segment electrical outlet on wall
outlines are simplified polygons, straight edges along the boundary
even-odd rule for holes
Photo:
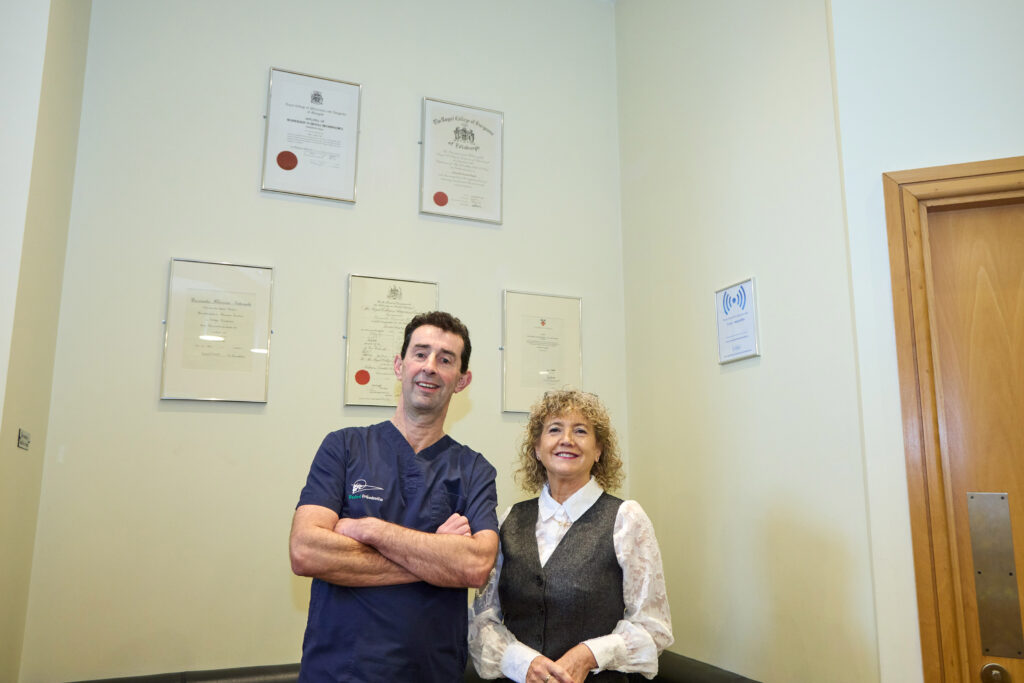
[[[18,433],[18,447],[27,451],[29,448],[31,439],[30,434],[23,429],[19,428]]]

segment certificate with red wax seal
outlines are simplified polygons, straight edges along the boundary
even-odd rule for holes
[[[350,274],[349,280],[347,329],[346,336],[345,405],[396,406],[400,386],[394,373],[394,358],[400,353],[404,338],[404,328],[415,315],[436,310],[438,305],[438,283]]]
[[[420,212],[501,224],[502,218],[503,113],[496,111],[472,107],[424,97],[422,119]]]
[[[262,181],[263,190],[350,202],[355,202],[357,153],[361,85],[272,68],[269,81]]]

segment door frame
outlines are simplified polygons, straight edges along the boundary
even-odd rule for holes
[[[928,305],[925,253],[922,237],[930,206],[967,206],[1020,196],[1024,190],[1024,156],[996,160],[886,173],[882,175],[887,226],[903,426],[919,624],[925,682],[932,683],[970,682],[966,648],[966,626],[960,600],[961,584],[953,530],[952,496],[940,439]]]

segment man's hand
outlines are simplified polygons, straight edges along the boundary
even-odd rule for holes
[[[364,521],[373,518],[347,518],[343,517],[338,520],[334,527],[334,531],[337,533],[358,541],[363,542],[359,535],[359,529],[366,526]]]
[[[448,534],[466,536],[472,536],[472,534],[468,518],[457,513],[453,513],[435,532],[439,534]]]
[[[348,517],[342,517],[334,527],[335,533],[338,533],[360,543],[366,543],[367,530],[369,525],[381,520],[374,517],[360,517],[356,518]]]
[[[365,521],[371,518],[340,518],[334,528],[335,532],[365,543],[365,535],[369,524],[374,523]],[[455,512],[441,525],[437,529],[435,533],[463,536],[472,536],[468,518]]]
[[[296,508],[289,540],[290,559],[293,572],[300,576],[314,577],[337,585],[354,587],[391,585],[416,582],[422,579],[398,564],[386,558],[375,549],[356,541],[350,536],[337,532],[341,521],[333,510],[315,505],[303,505]]]
[[[380,554],[428,583],[444,587],[479,587],[485,584],[496,559],[498,544],[498,534],[490,529],[472,533],[465,518],[455,515],[444,522],[435,533],[415,531],[374,517],[338,519],[333,528],[336,533],[376,549]]]

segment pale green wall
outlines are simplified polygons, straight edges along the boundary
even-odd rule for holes
[[[1024,104],[1024,93],[1015,85],[1024,69],[1024,46],[1019,37],[1024,21],[1024,5],[1016,0],[985,0],[970,5],[909,0],[832,0],[844,175],[853,281],[864,430],[866,477],[868,487],[882,678],[887,681],[920,681],[920,656],[892,312],[892,304],[881,174],[885,172],[1024,155],[1024,130],[1019,123]]]
[[[851,308],[825,5],[819,1],[682,3],[671,0],[619,0],[617,8],[624,259],[633,493],[648,509],[662,540],[673,610],[676,651],[767,681],[824,681],[862,683],[879,679]],[[722,366],[717,363],[714,290],[756,276],[762,357]]]
[[[18,244],[5,238],[3,254],[4,299],[12,274],[17,284],[10,292],[14,306],[9,352],[4,354],[6,377],[0,372],[0,552],[0,595],[4,595],[0,619],[0,680],[17,680],[21,655],[46,440],[56,333],[76,149],[90,3],[71,0],[56,0],[52,3],[24,3],[21,18],[6,17],[19,35],[4,36],[5,51],[13,45],[19,58],[4,63],[19,65],[4,72],[5,87],[10,73],[35,74],[34,48],[40,40],[45,46],[45,59],[40,53],[38,65],[45,65],[32,94],[17,88],[3,90],[13,95],[4,98],[4,133],[6,137],[8,116],[18,139],[4,142],[6,164],[8,150],[23,166],[11,169],[11,187],[1,182],[8,194],[28,181],[27,201],[23,203],[6,196],[4,226],[24,229]],[[28,452],[17,447],[19,427],[32,435]],[[32,116],[32,124],[20,124],[26,116]],[[21,207],[19,216],[5,215]]]
[[[346,277],[352,272],[438,281],[441,305],[462,317],[472,329],[474,382],[453,407],[449,427],[454,436],[481,450],[498,466],[500,505],[515,502],[511,460],[524,416],[500,413],[501,290],[506,288],[583,296],[585,386],[605,397],[617,423],[627,436],[619,211],[613,5],[589,0],[487,4],[469,0],[380,2],[175,2],[98,0],[93,4],[43,488],[22,666],[23,682],[48,681],[298,660],[309,582],[290,575],[286,549],[290,516],[314,451],[327,430],[389,418],[391,410],[342,406]],[[168,262],[173,256],[275,266],[270,401],[264,406],[158,401]],[[259,180],[268,71],[271,65],[363,83],[357,205],[259,194]],[[505,111],[504,224],[499,226],[418,216],[420,104],[424,95]]]
[[[0,157],[0,388],[6,385],[18,279],[28,199],[34,142],[45,52],[49,4],[47,0],[32,0],[25,2],[7,2],[0,5],[0,58],[4,64],[18,64],[18,68],[3,69],[0,73],[0,87],[6,94],[0,102],[3,124],[0,128],[0,148],[5,152]],[[0,411],[5,398],[0,390]]]
[[[0,157],[0,416],[4,406],[16,304],[21,255],[28,201],[31,169],[46,42],[49,2],[0,3],[0,57],[3,63],[20,67],[0,69],[0,91],[7,93],[0,100],[0,148],[5,151]],[[2,448],[0,452],[0,545],[4,550],[0,557],[0,595],[7,596],[0,612],[0,680],[14,680],[18,673],[35,527],[34,521],[42,468],[41,451],[30,457],[22,450]]]
[[[295,661],[303,627],[306,583],[289,576],[285,554],[288,517],[312,452],[325,430],[382,418],[382,411],[342,407],[344,279],[349,271],[439,280],[443,305],[466,317],[474,330],[474,384],[456,405],[450,430],[498,463],[501,506],[515,500],[508,461],[522,418],[499,413],[500,289],[506,287],[583,295],[586,387],[603,395],[623,432],[632,473],[627,488],[652,514],[664,552],[676,630],[674,649],[767,681],[921,681],[880,177],[882,171],[1021,154],[1020,93],[1006,88],[1024,64],[1016,34],[1024,7],[1009,0],[942,8],[917,0],[856,2],[704,3],[637,0],[496,4],[449,0],[443,4],[387,3],[217,3],[95,2],[93,16],[35,560],[21,680],[35,682],[145,671]],[[159,403],[157,397],[167,261],[172,255],[260,263],[277,267],[270,403],[266,407]],[[272,64],[364,83],[359,203],[352,207],[258,194],[266,70]],[[500,228],[416,217],[418,102],[426,94],[506,111],[506,224]],[[34,127],[21,102],[39,97],[47,2],[4,6],[0,47],[17,53],[23,67],[5,72],[4,137],[0,310],[0,342],[11,338]],[[758,276],[764,357],[721,368],[715,363],[713,290],[749,275]],[[3,613],[0,680],[17,665],[18,614]],[[5,596],[28,580],[10,570],[31,560],[23,537],[2,565]],[[955,107],[934,107],[927,93],[963,93]],[[29,500],[12,515],[34,515]]]

